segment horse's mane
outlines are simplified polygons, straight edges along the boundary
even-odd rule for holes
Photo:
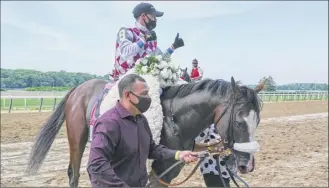
[[[231,83],[221,79],[215,80],[209,79],[205,79],[198,82],[186,84],[184,84],[177,86],[170,86],[163,88],[163,92],[162,99],[181,98],[183,98],[193,93],[202,91],[205,92],[210,92],[211,94],[224,96],[228,91],[232,92],[231,87]]]
[[[179,98],[183,98],[196,92],[208,92],[215,96],[219,96],[219,95],[223,97],[233,93],[231,83],[221,79],[214,80],[210,79],[205,79],[198,82],[186,84],[184,84],[177,86],[170,86],[163,88],[163,93],[161,97],[164,101],[166,99]],[[245,103],[251,103],[255,108],[256,113],[260,113],[262,106],[262,102],[255,91],[252,89],[244,85],[243,84],[242,86],[240,81],[236,81],[236,85],[238,88],[240,95],[244,96],[246,99]]]

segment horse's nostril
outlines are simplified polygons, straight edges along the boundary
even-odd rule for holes
[[[247,166],[238,166],[239,171],[243,174],[248,172]]]
[[[245,166],[239,166],[238,168],[242,170],[246,170],[248,168]]]

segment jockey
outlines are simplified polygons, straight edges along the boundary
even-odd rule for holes
[[[134,17],[136,20],[135,26],[130,28],[121,28],[117,35],[114,68],[110,75],[115,81],[119,79],[119,76],[124,75],[127,71],[133,67],[138,59],[143,58],[148,54],[153,55],[161,55],[164,57],[170,57],[174,50],[185,45],[182,38],[180,38],[178,33],[173,43],[164,53],[157,47],[157,38],[156,33],[152,30],[156,27],[157,21],[156,17],[161,17],[164,13],[156,10],[150,3],[140,3],[134,8],[133,13]]]
[[[203,70],[199,67],[198,66],[198,61],[197,59],[193,59],[192,64],[193,66],[190,77],[193,82],[200,81],[202,79],[203,75]]]

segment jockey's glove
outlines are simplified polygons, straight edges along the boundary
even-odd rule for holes
[[[149,33],[145,35],[145,37],[146,41],[152,41],[157,40],[157,37],[155,31],[150,31]]]
[[[179,48],[184,46],[184,42],[182,38],[179,38],[179,33],[177,33],[174,43],[172,45],[174,48],[175,49]]]

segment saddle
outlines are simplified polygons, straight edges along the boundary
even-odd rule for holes
[[[100,105],[101,105],[104,98],[115,84],[115,82],[108,82],[104,87],[101,93],[93,100],[91,102],[88,106],[87,111],[87,121],[90,129],[89,130],[89,141],[91,141],[92,125],[93,127],[96,122],[96,121],[101,114],[100,113]]]

